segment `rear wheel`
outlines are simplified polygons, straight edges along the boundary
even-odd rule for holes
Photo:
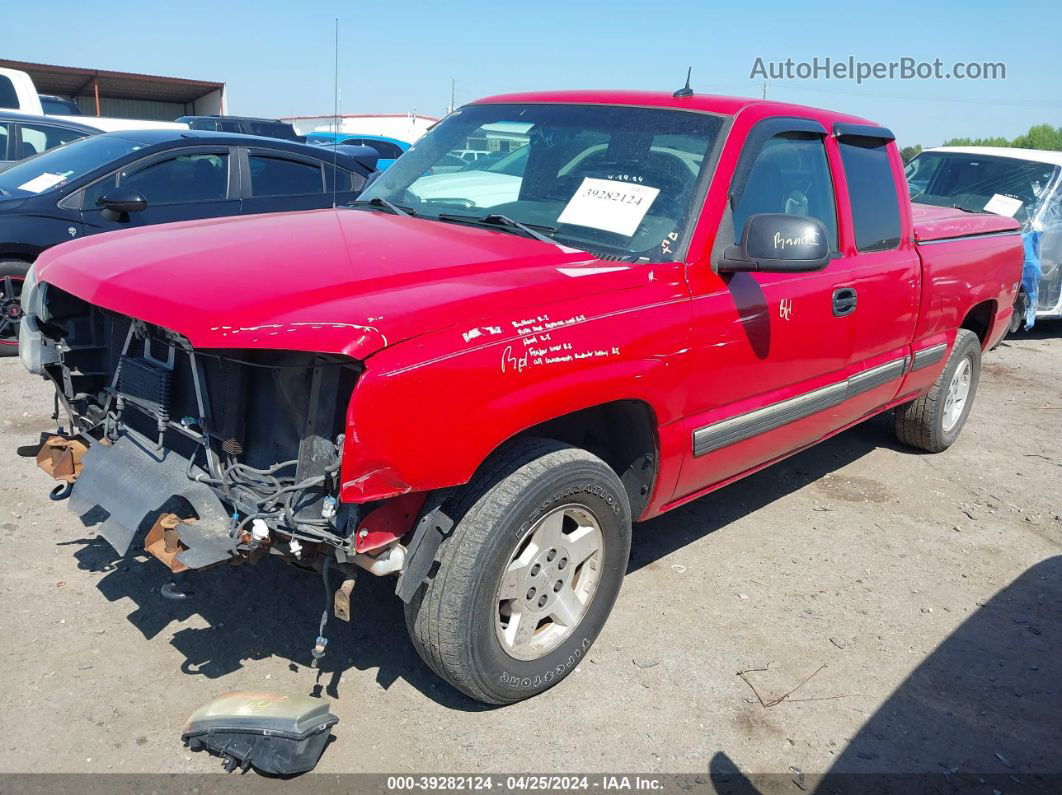
[[[1008,329],[1008,335],[1012,335],[1017,333],[1025,328],[1028,305],[1028,298],[1024,290],[1019,290],[1013,308],[1013,312]]]
[[[603,626],[617,596],[627,564],[630,545],[631,519],[627,497],[619,478],[604,461],[585,451],[544,439],[519,440],[496,455],[458,497],[452,513],[457,525],[440,549],[438,570],[406,608],[406,625],[418,653],[433,670],[467,695],[489,704],[506,704],[530,697],[558,683],[580,663]]]
[[[971,330],[959,329],[951,353],[940,376],[926,395],[896,409],[895,426],[897,436],[901,442],[930,452],[940,452],[950,447],[958,437],[971,410],[979,381],[981,361],[980,340]]]
[[[0,357],[18,355],[18,331],[22,313],[20,298],[23,283],[30,264],[26,262],[15,260],[0,260]]]

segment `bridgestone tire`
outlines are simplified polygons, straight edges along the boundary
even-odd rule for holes
[[[484,464],[472,481],[452,498],[446,512],[456,521],[453,531],[440,547],[435,575],[421,587],[404,611],[408,632],[421,658],[441,677],[472,698],[491,705],[507,704],[531,697],[559,683],[581,663],[605,623],[617,597],[628,562],[632,521],[627,496],[617,475],[604,461],[586,451],[549,440],[524,438],[504,448]],[[599,577],[581,618],[559,644],[538,659],[517,659],[504,648],[498,635],[499,609],[498,593],[503,574],[517,548],[539,519],[565,505],[592,512],[601,531]]]
[[[941,374],[927,394],[916,400],[898,407],[895,413],[895,433],[902,443],[930,452],[943,452],[955,442],[966,422],[976,394],[981,366],[981,351],[979,338],[972,331],[960,329],[949,357]],[[968,362],[970,373],[969,390],[961,414],[950,428],[945,429],[945,409],[949,387],[964,360]]]

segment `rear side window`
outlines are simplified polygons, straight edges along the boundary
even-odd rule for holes
[[[0,122],[0,161],[6,160],[8,155],[9,129],[9,122]]]
[[[896,249],[900,243],[901,231],[898,197],[886,142],[880,139],[845,136],[838,141],[849,192],[857,249],[863,252],[869,252]]]
[[[256,197],[271,196],[299,195],[322,193],[324,189],[321,166],[279,157],[251,154],[249,158],[252,195]]]
[[[24,124],[20,125],[22,144],[22,157],[26,157],[46,151],[60,145],[85,137],[87,133],[45,124]]]
[[[9,78],[0,75],[0,107],[15,109],[20,109],[18,97],[12,82]]]
[[[272,122],[261,122],[251,121],[246,123],[250,134],[267,137],[272,137],[284,139],[290,139],[293,137],[292,128],[286,125]]]

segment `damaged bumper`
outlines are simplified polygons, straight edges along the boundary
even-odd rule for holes
[[[35,313],[24,317],[21,355],[26,368],[51,380],[69,420],[70,433],[43,442],[38,454],[42,469],[73,487],[55,499],[69,496],[69,507],[88,525],[92,525],[123,556],[140,534],[149,533],[144,547],[174,571],[256,560],[264,553],[279,554],[312,566],[327,549],[354,551],[355,509],[338,501],[339,475],[347,404],[361,365],[345,357],[281,350],[195,349],[181,335],[94,306],[50,286]]]
[[[148,529],[177,497],[186,501],[200,520],[194,524],[178,524],[175,529],[183,550],[176,553],[176,561],[188,569],[202,568],[231,560],[237,553],[238,541],[225,531],[231,523],[220,500],[210,487],[189,479],[186,473],[187,461],[171,451],[154,452],[127,435],[111,445],[95,443],[82,458],[83,472],[74,485],[68,505],[87,525],[99,520],[98,531],[120,555],[125,555],[138,532]]]

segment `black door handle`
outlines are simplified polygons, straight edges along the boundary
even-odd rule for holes
[[[845,287],[834,290],[832,304],[834,316],[839,317],[848,315],[855,311],[857,304],[857,293],[855,289],[850,287]]]

